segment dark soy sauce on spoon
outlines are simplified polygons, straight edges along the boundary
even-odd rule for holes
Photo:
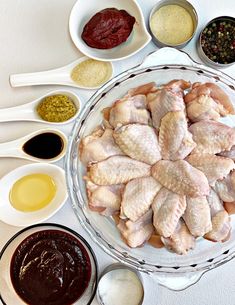
[[[57,134],[52,132],[46,132],[37,135],[28,140],[23,146],[23,151],[27,154],[31,156],[36,158],[47,159],[51,159],[57,157],[62,151],[64,147],[64,143],[62,138]]]

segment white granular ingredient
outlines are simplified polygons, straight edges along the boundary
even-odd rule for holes
[[[139,278],[135,273],[130,270],[126,269],[116,269],[105,274],[101,279],[99,283],[98,289],[98,293],[104,305],[137,305],[141,304],[141,302],[143,295],[143,288]]]

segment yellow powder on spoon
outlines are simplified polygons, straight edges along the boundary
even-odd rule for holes
[[[83,87],[97,87],[101,85],[107,81],[112,75],[112,66],[109,62],[105,62],[99,61],[92,59],[88,59],[76,65],[73,69],[71,73],[71,77],[74,82]]]
[[[150,21],[150,26],[153,34],[160,42],[171,45],[177,45],[182,43],[188,40],[193,35],[194,29],[194,25],[193,20],[189,12],[184,8],[178,5],[167,5],[163,6],[154,13]]]

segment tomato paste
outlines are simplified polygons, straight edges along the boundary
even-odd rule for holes
[[[100,49],[110,49],[117,46],[126,41],[132,31],[135,22],[135,18],[129,14],[124,10],[119,10],[115,8],[107,8],[95,14],[88,22],[85,26],[82,33],[82,38],[89,47]]]

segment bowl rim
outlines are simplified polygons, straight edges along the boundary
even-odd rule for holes
[[[60,229],[62,229],[74,235],[77,239],[82,241],[86,246],[94,261],[95,271],[95,279],[94,288],[88,303],[87,304],[87,305],[91,304],[96,294],[98,283],[98,262],[95,254],[93,250],[87,241],[78,233],[72,229],[66,226],[60,224],[54,223],[38,223],[40,224],[36,224],[28,226],[24,228],[16,233],[7,241],[3,247],[0,252],[0,260],[8,247],[15,239],[23,233],[24,233],[34,228],[41,227],[54,227]],[[0,290],[0,301],[4,304],[2,305],[7,305],[3,299],[3,298]]]

